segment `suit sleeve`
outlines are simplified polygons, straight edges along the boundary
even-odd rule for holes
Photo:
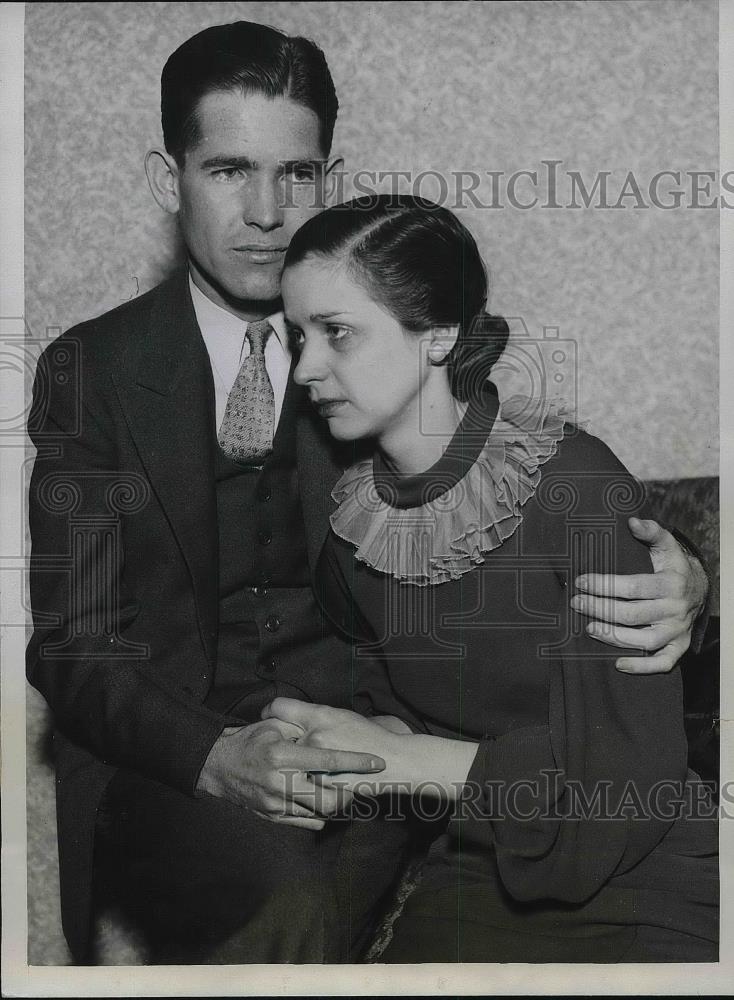
[[[109,517],[110,486],[119,470],[111,419],[90,378],[71,380],[61,387],[53,382],[47,356],[50,346],[38,364],[28,433],[37,449],[29,490],[29,517],[31,537],[30,590],[34,629],[27,651],[27,677],[49,703],[57,730],[107,764],[131,768],[193,795],[199,771],[226,721],[167,680],[151,661],[145,643],[127,641],[126,633],[139,610],[124,581],[124,547],[104,533]],[[100,529],[72,532],[72,517],[79,524]],[[61,342],[71,345],[78,342],[72,330]],[[129,480],[120,472],[120,489],[129,488]]]
[[[563,590],[558,602],[560,624],[550,657],[538,669],[550,670],[548,724],[525,728],[482,741],[465,785],[460,823],[462,842],[494,847],[502,880],[512,897],[522,901],[549,899],[578,904],[590,898],[612,875],[627,870],[653,850],[673,822],[675,796],[680,794],[688,767],[679,670],[649,675],[620,674],[614,667],[620,652],[587,636],[580,625],[563,613],[568,593]],[[643,502],[639,486],[602,443],[586,437],[586,446],[570,448],[571,460],[547,466],[547,475],[557,478],[537,494],[535,543],[553,551],[551,562],[565,552],[570,558],[570,579],[584,572],[633,573],[650,572],[649,552],[627,530],[627,520]]]

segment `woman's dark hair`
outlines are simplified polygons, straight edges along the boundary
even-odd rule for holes
[[[489,288],[486,271],[473,236],[452,212],[427,200],[407,195],[378,195],[359,198],[330,208],[309,220],[293,237],[285,258],[285,267],[294,265],[310,256],[343,258],[352,276],[408,330],[415,333],[440,326],[460,326],[457,342],[444,362],[450,370],[451,391],[458,399],[467,400],[485,383],[492,367],[503,351],[510,331],[505,319],[484,313]]]
[[[323,52],[311,41],[302,37],[291,37],[272,27],[245,21],[206,28],[186,41],[170,56],[163,69],[161,80],[161,105],[163,137],[166,149],[182,167],[186,150],[198,140],[199,134],[196,112],[201,99],[209,92],[235,90],[245,94],[259,93],[269,97],[285,96],[314,112],[320,122],[320,142],[325,155],[329,154],[338,110],[338,102],[332,78]]]

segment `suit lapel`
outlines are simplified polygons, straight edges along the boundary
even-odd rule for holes
[[[202,640],[211,662],[215,660],[218,613],[218,533],[214,468],[216,435],[213,379],[209,359],[195,316],[189,290],[186,270],[162,285],[150,311],[149,326],[136,353],[113,378],[129,428],[153,488],[175,534],[192,579]],[[313,574],[329,528],[329,517],[334,508],[330,491],[354,456],[339,454],[325,424],[313,411],[304,392],[290,384],[283,412],[295,414],[299,490],[304,519],[308,557]],[[279,425],[279,434],[288,431]]]
[[[128,425],[154,491],[171,525],[190,573],[194,591],[202,641],[210,661],[215,660],[218,613],[218,536],[214,465],[214,387],[208,355],[195,318],[185,271],[162,286],[151,310],[149,329],[129,370],[113,376]]]

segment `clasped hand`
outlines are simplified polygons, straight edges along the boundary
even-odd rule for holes
[[[337,774],[326,770],[312,775],[313,781],[323,787],[363,796],[415,794],[454,800],[462,788],[479,745],[470,741],[443,738],[421,733],[415,734],[405,722],[393,716],[366,717],[351,711],[279,697],[263,710],[262,717],[301,729],[298,746],[319,748],[322,752],[332,754],[348,751],[360,757],[367,752],[380,757],[384,766],[370,775],[343,771]]]
[[[352,742],[336,749],[318,745],[318,738],[305,738],[306,727],[275,716],[271,705],[263,711],[263,721],[249,725],[226,728],[212,747],[200,774],[196,792],[217,796],[249,809],[262,818],[283,824],[318,830],[324,826],[324,818],[336,814],[345,808],[351,796],[348,788],[315,781],[314,776],[322,774],[349,774],[352,778],[382,772],[386,764],[366,743],[367,751],[351,751]],[[276,699],[276,702],[287,702],[291,699]]]

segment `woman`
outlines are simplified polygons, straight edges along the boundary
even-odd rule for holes
[[[474,239],[449,211],[416,199],[379,198],[338,205],[305,225],[290,244],[282,283],[286,316],[301,355],[295,373],[339,442],[367,441],[374,454],[353,463],[333,492],[337,505],[318,571],[323,606],[339,628],[381,651],[386,669],[368,676],[354,660],[362,715],[278,698],[266,711],[302,727],[305,743],[378,753],[387,764],[370,794],[395,788],[454,801],[454,817],[432,846],[419,886],[410,897],[382,961],[714,961],[717,954],[717,839],[714,819],[691,818],[684,802],[702,786],[688,770],[679,672],[621,677],[611,655],[566,614],[568,580],[584,572],[649,572],[648,551],[625,530],[628,516],[641,512],[641,488],[604,444],[575,428],[542,400],[511,399],[501,406],[487,376],[506,344],[507,325],[484,314],[488,282]]]

